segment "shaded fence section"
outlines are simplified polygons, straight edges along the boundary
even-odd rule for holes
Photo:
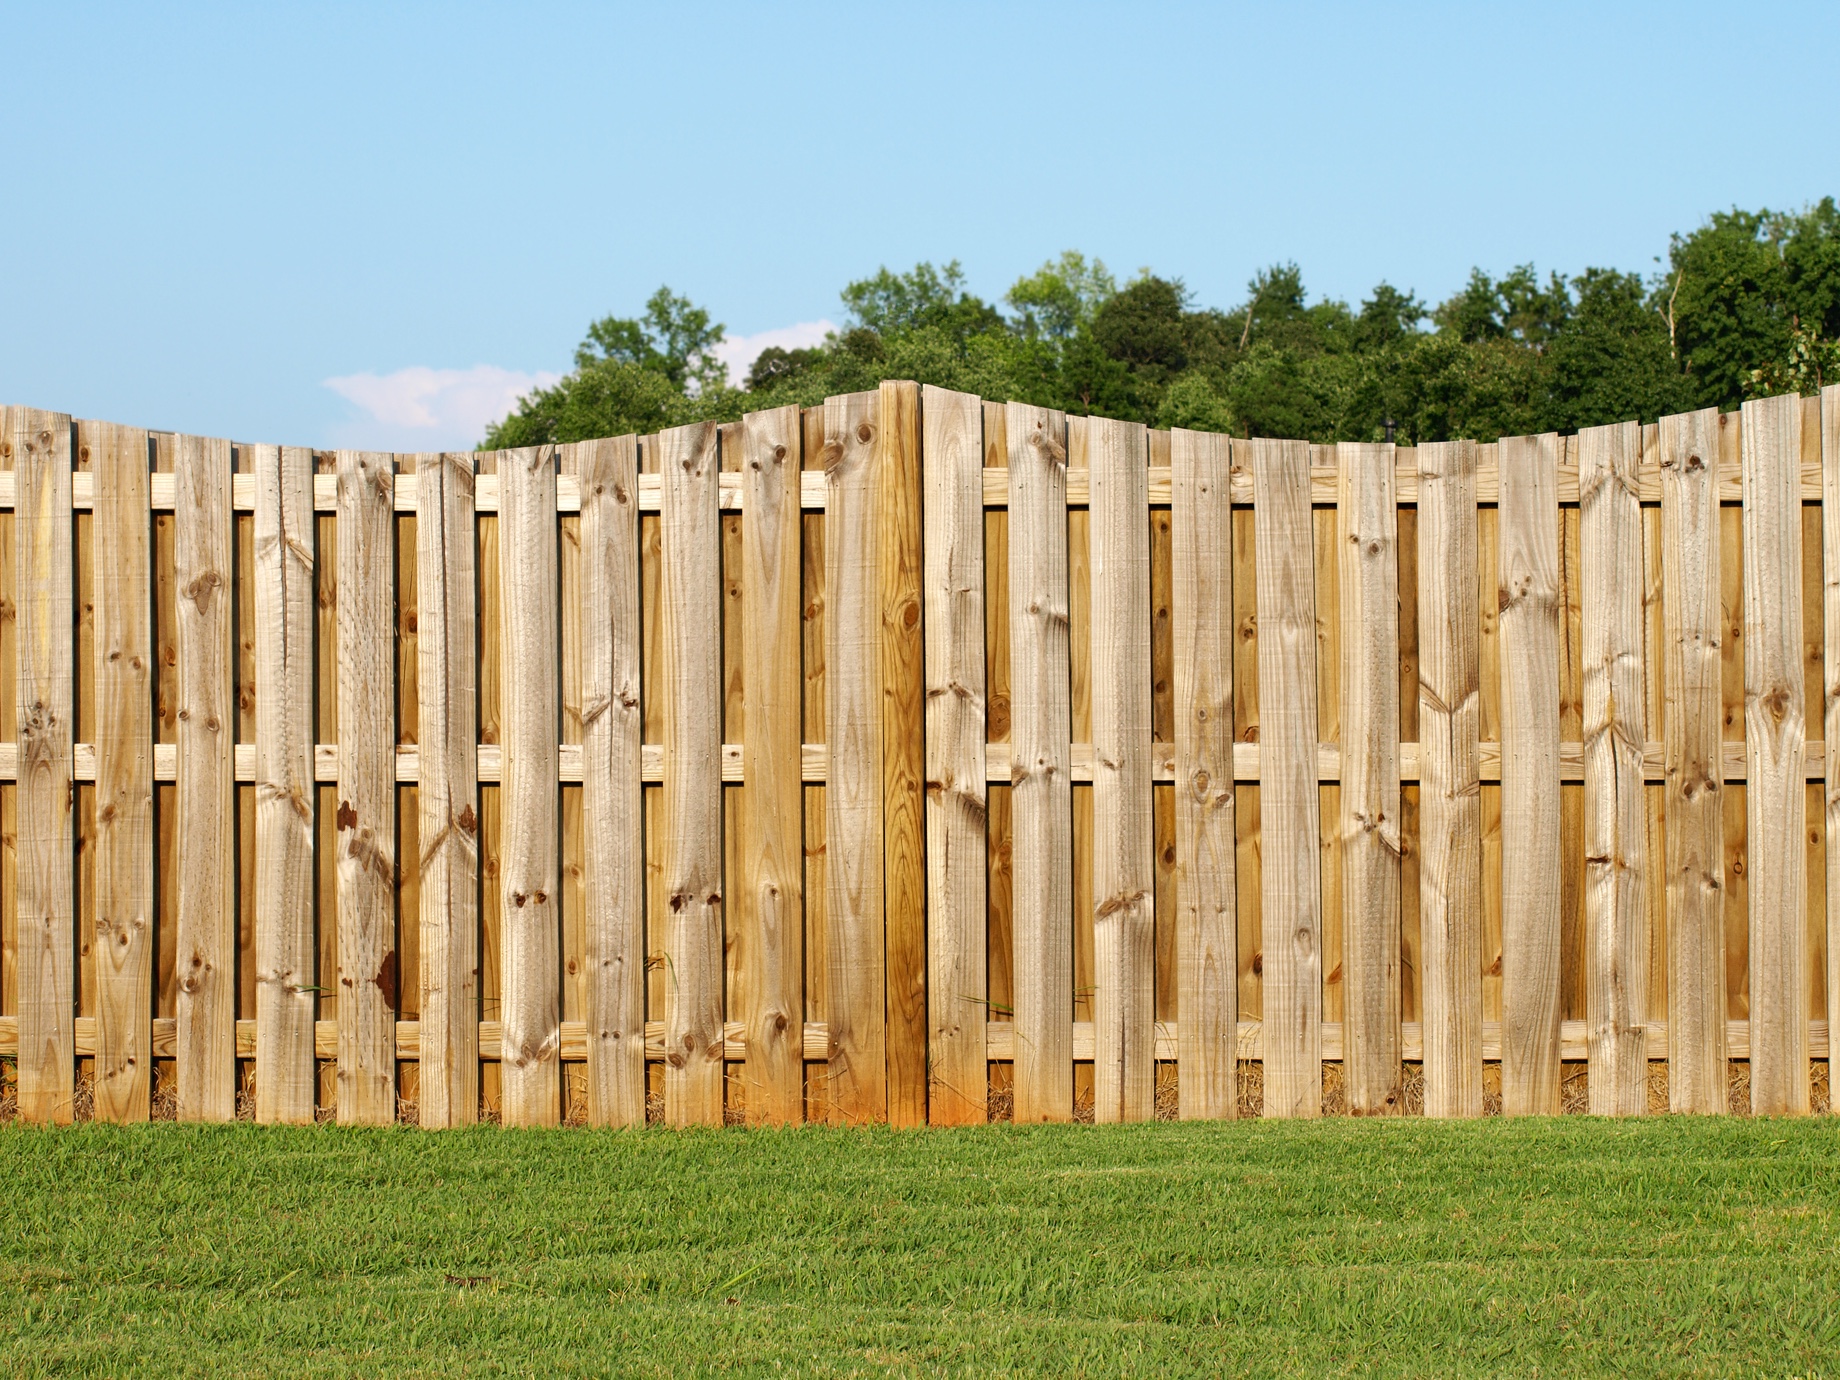
[[[1840,788],[1840,616],[1840,392],[1556,435],[1402,448],[1173,433],[892,382],[875,391],[652,435],[503,452],[405,456],[225,443],[9,407],[0,418],[0,683],[0,1039],[22,1119],[202,1119],[551,1123],[1060,1120],[1400,1113],[1723,1111],[1804,1112],[1822,1087],[1840,982],[1829,906],[1840,894],[1828,833]]]

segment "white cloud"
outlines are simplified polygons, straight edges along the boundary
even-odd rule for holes
[[[512,411],[521,395],[557,382],[556,373],[515,371],[488,364],[461,370],[412,366],[388,374],[362,373],[326,379],[323,384],[354,405],[364,415],[339,426],[339,444],[353,448],[416,451],[470,448],[482,438],[486,427]]]
[[[740,386],[757,356],[766,348],[776,346],[789,350],[821,345],[827,334],[836,330],[836,325],[826,319],[763,331],[752,335],[726,337],[712,352],[727,366],[730,383]]]

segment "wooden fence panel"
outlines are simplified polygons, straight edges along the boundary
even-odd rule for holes
[[[444,1128],[471,1124],[479,1118],[480,825],[477,768],[475,471],[472,455],[450,454],[422,457],[418,464],[417,553],[418,637],[418,795],[420,990],[419,1114],[421,1126]]]
[[[1808,1054],[1805,823],[1805,706],[1802,669],[1801,399],[1792,395],[1744,403],[1742,411],[1746,785],[1749,846],[1749,948],[1751,1105],[1757,1114],[1807,1113],[1811,1099]]]
[[[1154,839],[1151,777],[1151,617],[1147,437],[1141,424],[1092,419],[1088,425],[1091,507],[1091,689],[1092,698],[1094,1003],[1094,1111],[1096,1121],[1145,1121],[1155,1114],[1155,1022]]]
[[[1019,1123],[1070,1120],[1072,1113],[1073,881],[1066,493],[1066,419],[1059,412],[1011,403],[1005,416],[1008,450],[1009,638],[1011,677],[1011,855],[1015,1025],[1014,1118]]]
[[[396,854],[394,579],[394,461],[387,453],[340,451],[337,458],[337,713],[339,738],[336,870],[338,929],[338,1119],[345,1124],[390,1124],[395,1120],[396,978],[395,908]]]
[[[1561,850],[1560,705],[1561,662],[1558,461],[1564,443],[1550,435],[1503,439],[1499,444],[1499,593],[1501,657],[1501,756],[1502,1084],[1503,1112],[1508,1115],[1554,1115],[1560,1111]]]
[[[1727,1110],[1726,1008],[1722,865],[1719,510],[1716,477],[1719,449],[1717,409],[1661,419],[1662,533],[1666,785],[1665,826],[1669,955],[1669,1092],[1671,1110],[1715,1113]]]
[[[643,855],[637,442],[631,436],[579,444],[576,468],[581,477],[581,573],[583,888],[585,900],[587,1115],[591,1126],[640,1126],[645,1121]]]
[[[314,870],[313,637],[316,597],[311,451],[294,447],[255,446],[255,653],[258,693],[256,707],[256,1119],[260,1122],[311,1122],[315,1107],[316,959],[313,906]]]
[[[1320,1115],[1322,1086],[1321,1004],[1322,1000],[1316,669],[1313,538],[1309,483],[1309,448],[1303,442],[1250,441],[1259,554],[1256,572],[1259,638],[1260,762],[1263,963],[1262,1054],[1264,1062],[1264,1116],[1313,1117]]]
[[[1231,543],[1230,444],[1226,437],[1176,429],[1171,441],[1174,726],[1176,799],[1177,1015],[1183,1034],[1178,1046],[1178,1097],[1182,1119],[1230,1118],[1237,1115],[1237,1028],[1238,1020],[1233,733],[1233,611]]]
[[[1339,792],[1342,871],[1345,1083],[1350,1110],[1366,1115],[1399,1110],[1403,1095],[1400,995],[1400,889],[1399,644],[1395,453],[1392,445],[1344,444],[1337,447],[1338,502],[1335,541],[1338,562],[1341,629],[1340,738],[1343,765]]]
[[[985,577],[982,410],[979,398],[927,386],[922,398],[925,527],[924,627],[926,646],[926,827],[930,1120],[939,1125],[976,1124],[987,1120],[987,811],[984,590]]]
[[[152,720],[154,665],[151,619],[149,441],[145,431],[103,423],[79,423],[78,443],[87,452],[94,481],[96,688],[96,819],[95,912],[86,925],[96,959],[97,981],[94,1114],[97,1121],[131,1122],[148,1120],[153,1076],[152,1019],[155,926]]]
[[[659,437],[663,659],[659,677],[664,705],[666,939],[667,982],[664,1009],[666,1054],[665,1116],[673,1125],[721,1124],[723,1117],[723,991],[724,969],[722,882],[720,523],[718,505],[718,436],[712,423],[663,431]]]
[[[1478,446],[1461,440],[1417,447],[1420,694],[1419,698],[1422,988],[1425,1114],[1440,1117],[1479,1116],[1482,1112],[1481,945],[1482,936],[1479,738],[1480,699],[1476,467]]]
[[[175,446],[174,556],[178,591],[176,649],[179,676],[174,807],[177,817],[173,862],[177,883],[177,1116],[179,1120],[228,1121],[235,1117],[236,919],[235,697],[232,669],[234,555],[230,447],[228,442],[181,436]]]
[[[1823,389],[1821,396],[1821,469],[1823,494],[1824,686],[1825,796],[1824,820],[1826,844],[1826,1014],[1829,1043],[1830,1086],[1837,1059],[1833,1041],[1840,1032],[1840,383]]]
[[[17,620],[18,624],[17,747],[17,1068],[19,1117],[27,1122],[68,1123],[73,1119],[75,1067],[74,1002],[76,947],[74,907],[73,734],[74,696],[71,419],[61,414],[13,408],[10,438],[16,482]]]

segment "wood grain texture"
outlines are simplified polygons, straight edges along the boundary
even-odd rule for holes
[[[732,941],[740,950],[741,990],[731,995],[731,1012],[748,1030],[746,1116],[755,1124],[792,1124],[803,1120],[804,884],[802,860],[801,669],[801,514],[799,498],[802,428],[799,408],[791,406],[745,416],[740,441],[745,503],[742,531],[743,673],[746,700],[747,778],[743,803],[742,873],[729,892],[738,904],[730,919]]]
[[[580,612],[582,672],[583,837],[586,979],[583,996],[588,1035],[587,1109],[591,1126],[641,1126],[645,1119],[644,1017],[644,877],[641,760],[642,730],[636,437],[579,443],[575,467],[582,479],[581,544],[582,605]]]
[[[94,1117],[98,1121],[127,1123],[149,1119],[153,1068],[151,1037],[155,932],[152,723],[154,668],[151,617],[149,474],[151,455],[146,431],[107,423],[79,422],[78,443],[96,483],[94,515],[95,735],[95,910],[86,923],[96,967]]]
[[[887,1117],[883,903],[884,869],[883,809],[884,789],[880,631],[883,607],[879,594],[879,394],[859,393],[826,400],[821,452],[826,475],[825,564],[825,615],[826,739],[830,755],[826,786],[825,936],[826,1008],[831,1041],[828,1081],[830,1116],[850,1125]]]
[[[1805,817],[1802,756],[1805,733],[1805,696],[1802,672],[1802,545],[1799,471],[1803,414],[1800,398],[1793,395],[1744,403],[1742,410],[1744,648],[1745,724],[1747,775],[1751,1106],[1755,1114],[1805,1114],[1811,1105],[1807,1029],[1807,975]]]
[[[387,1125],[395,1121],[395,1028],[397,1019],[395,704],[394,589],[395,579],[394,459],[386,453],[339,451],[338,456],[337,626],[339,771],[336,833],[339,1029],[337,1116],[341,1123]]]
[[[1591,1039],[1589,1091],[1593,1114],[1636,1115],[1646,1111],[1647,956],[1644,875],[1646,825],[1641,756],[1646,730],[1642,659],[1641,520],[1637,482],[1640,447],[1639,426],[1630,424],[1582,429],[1579,435],[1583,609],[1583,739],[1585,747],[1585,851],[1586,1007]]]
[[[1009,645],[1011,685],[1011,851],[1015,1021],[1014,1118],[1019,1123],[1072,1119],[1073,859],[1070,747],[1071,720],[1066,499],[1066,418],[1057,412],[1011,402],[1004,415],[1009,461]]]
[[[1152,697],[1150,554],[1146,432],[1141,424],[1092,418],[1087,427],[1091,477],[1091,679],[1093,744],[1094,1104],[1097,1122],[1151,1120],[1155,1101],[1155,1025],[1154,828],[1151,773]]]
[[[925,712],[924,633],[921,614],[923,572],[920,390],[913,382],[883,381],[879,387],[877,436],[879,445],[878,564],[880,623],[886,1003],[887,1117],[894,1126],[919,1126],[927,1121],[927,985],[924,720]]]
[[[663,698],[666,934],[667,981],[664,1005],[666,1031],[665,1116],[672,1125],[721,1125],[723,1113],[722,1025],[724,1018],[724,957],[722,879],[720,519],[717,503],[718,439],[714,424],[700,424],[663,431],[657,440],[664,495],[661,504],[661,619],[663,642],[659,679]]]
[[[1475,477],[1478,446],[1460,441],[1418,446],[1418,585],[1420,794],[1420,922],[1424,1048],[1425,1115],[1440,1117],[1479,1116],[1482,1111],[1481,995],[1481,853],[1478,748],[1480,708],[1478,565]]]
[[[451,452],[418,460],[417,565],[418,631],[418,845],[421,1051],[419,1081],[419,1121],[424,1128],[469,1125],[478,1119],[480,1088],[478,1031],[480,1016],[478,705],[476,689],[476,549],[473,456]]]
[[[1561,610],[1557,473],[1564,442],[1556,435],[1504,438],[1499,443],[1500,486],[1498,559],[1502,781],[1501,790],[1502,1098],[1506,1115],[1556,1115],[1560,1112],[1561,846],[1560,726]]]
[[[1823,495],[1824,740],[1826,745],[1824,816],[1826,846],[1826,1013],[1831,1040],[1840,1026],[1840,387],[1839,383],[1823,389],[1820,400]],[[1830,1045],[1830,1080],[1837,1061]]]
[[[1339,486],[1334,546],[1339,564],[1340,647],[1341,837],[1345,1079],[1349,1108],[1360,1115],[1399,1110],[1403,1100],[1400,1022],[1400,890],[1399,651],[1397,532],[1393,446],[1343,443],[1337,447]]]
[[[314,1118],[316,1080],[313,1034],[316,1006],[315,938],[313,918],[315,794],[313,763],[313,626],[316,604],[311,452],[293,447],[254,446],[256,503],[254,536],[256,703],[256,1117],[259,1122],[306,1123]]]
[[[234,762],[236,715],[233,675],[233,519],[231,505],[231,448],[226,441],[180,436],[175,445],[174,553],[177,585],[176,650],[179,676],[176,735],[174,864],[177,884],[177,1118],[183,1121],[229,1121],[235,1117],[236,829]]]
[[[71,502],[72,428],[68,415],[11,408],[8,432],[16,481],[18,782],[17,787],[17,923],[18,1115],[22,1121],[65,1124],[73,1120],[76,945],[74,910],[73,729],[74,720],[73,531]]]
[[[1255,440],[1248,443],[1253,474],[1258,551],[1256,579],[1259,640],[1261,895],[1263,973],[1262,996],[1265,1117],[1314,1117],[1320,1115],[1322,1090],[1321,1011],[1322,996],[1319,797],[1315,771],[1318,725],[1313,529],[1309,497],[1309,448],[1307,443]]]
[[[1223,436],[1176,429],[1171,440],[1172,494],[1171,519],[1176,890],[1177,1015],[1191,1035],[1178,1046],[1178,1106],[1182,1119],[1230,1118],[1237,1115],[1237,1029],[1238,1021],[1233,730],[1233,612],[1229,440]]]
[[[1669,945],[1669,1098],[1673,1111],[1715,1113],[1727,1110],[1726,1004],[1722,866],[1720,541],[1716,473],[1719,450],[1718,411],[1714,409],[1660,419],[1660,440],[1665,708],[1662,725],[1666,762],[1666,897]]]
[[[925,569],[924,578],[926,807],[929,1117],[937,1125],[977,1124],[987,1120],[986,990],[987,824],[984,585],[985,579],[982,406],[978,397],[927,386],[922,397],[924,472]]]
[[[559,562],[555,493],[557,456],[553,446],[499,452],[500,707],[502,744],[500,869],[502,966],[502,1114],[505,1125],[554,1125],[560,1120],[560,802],[559,795],[560,669],[557,601]]]

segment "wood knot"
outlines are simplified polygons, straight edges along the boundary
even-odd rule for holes
[[[866,444],[872,440],[874,432],[872,427],[867,423],[860,423],[856,432],[856,438],[859,443]]]

